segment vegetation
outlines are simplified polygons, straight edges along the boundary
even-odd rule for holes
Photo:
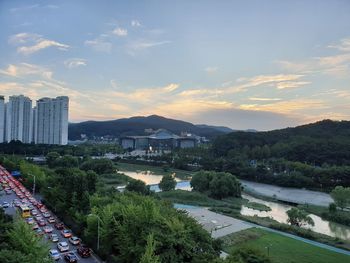
[[[262,211],[267,211],[265,212],[271,211],[271,208],[263,204],[255,202],[247,202],[249,203],[245,204],[246,207],[257,210]]]
[[[323,263],[327,263],[348,262],[350,257],[342,254],[331,251],[300,241],[261,229],[253,228],[245,230],[221,238],[223,245],[223,251],[229,252],[235,249],[241,250],[242,248],[247,247],[264,251],[266,257],[269,253],[269,258],[272,263],[281,263],[279,262],[288,263],[308,263],[312,262]]]
[[[341,224],[345,225],[350,226],[350,212],[345,210],[338,210],[335,204],[333,203],[328,207],[329,208],[325,207],[310,205],[300,205],[299,208],[304,210],[308,212],[319,216],[323,219]]]
[[[211,262],[217,259],[221,245],[211,238],[209,233],[204,230],[196,221],[185,214],[179,212],[166,202],[158,200],[149,194],[149,190],[142,182],[131,180],[129,185],[135,184],[124,193],[120,193],[104,185],[99,184],[99,174],[91,170],[84,170],[74,167],[76,159],[70,158],[63,158],[64,162],[54,162],[54,168],[37,167],[22,160],[14,164],[23,168],[24,184],[28,186],[30,176],[26,168],[36,173],[46,175],[40,179],[40,190],[46,204],[77,234],[82,236],[85,242],[96,249],[97,227],[97,220],[100,220],[100,248],[97,252],[105,260],[110,263],[119,262],[137,262],[141,261],[148,262],[170,262]],[[62,163],[71,160],[71,164],[61,168]],[[101,172],[105,170],[95,170]]]
[[[5,263],[47,263],[52,262],[48,255],[49,247],[42,242],[42,239],[35,234],[32,230],[21,218],[17,217],[13,220],[10,216],[5,215],[4,211],[0,208],[0,262]]]
[[[331,193],[330,193],[335,202],[335,204],[343,210],[348,206],[350,205],[350,187],[346,187],[338,186],[333,189]]]
[[[194,174],[192,178],[190,183],[193,190],[208,194],[208,196],[218,199],[222,199],[228,197],[241,197],[241,187],[240,183],[235,176],[232,175],[232,174],[220,172],[201,171]]]
[[[162,177],[162,179],[159,184],[159,188],[163,191],[169,191],[174,190],[176,186],[176,182],[175,178],[171,175],[166,175]]]
[[[9,143],[0,143],[0,153],[3,154],[15,155],[32,156],[46,155],[50,152],[56,152],[62,155],[85,156],[101,156],[107,153],[122,153],[123,151],[121,147],[117,144],[98,144],[86,143],[72,146],[68,145],[57,145],[35,144],[25,144],[19,141],[12,141]]]
[[[350,122],[336,122],[328,120],[298,127],[268,132],[235,132],[221,136],[214,140],[211,147],[200,147],[189,149],[180,149],[170,154],[154,158],[154,161],[174,167],[189,170],[198,169],[211,170],[219,172],[226,172],[236,175],[238,178],[289,187],[317,189],[328,191],[339,185],[350,187]]]
[[[294,226],[300,227],[304,225],[309,225],[313,226],[314,224],[314,222],[312,218],[304,211],[294,207],[292,208],[286,212],[288,216],[287,222]]]

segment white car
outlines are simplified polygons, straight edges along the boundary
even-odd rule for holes
[[[60,260],[60,255],[58,251],[59,250],[53,249],[52,248],[49,252],[50,257],[54,260],[56,260],[54,261]]]
[[[59,240],[58,235],[56,234],[51,234],[50,237],[51,241],[54,242],[58,242]]]
[[[79,245],[80,243],[80,239],[78,237],[74,236],[70,238],[69,237],[69,242],[74,245]]]
[[[57,245],[58,248],[60,252],[64,252],[69,250],[69,246],[67,242],[59,242]]]

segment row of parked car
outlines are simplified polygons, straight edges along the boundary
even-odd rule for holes
[[[57,243],[57,249],[50,249],[49,254],[54,260],[58,260],[62,257],[60,253],[64,253],[64,260],[70,263],[74,263],[78,261],[77,257],[73,252],[69,252],[70,248],[66,241],[59,242],[59,238],[58,234],[54,233],[54,229],[59,230],[62,237],[67,239],[70,244],[77,247],[77,252],[82,258],[90,257],[91,253],[91,249],[86,246],[81,244],[81,241],[78,237],[74,236],[70,230],[65,228],[64,224],[62,222],[58,222],[55,218],[42,203],[37,201],[25,187],[16,179],[9,174],[6,169],[0,166],[0,182],[2,187],[6,194],[12,194],[13,191],[16,194],[17,198],[12,201],[13,206],[18,208],[22,216],[29,225],[31,225],[36,234],[41,236],[46,235],[51,242]],[[11,205],[7,202],[3,202],[2,207],[5,208]]]

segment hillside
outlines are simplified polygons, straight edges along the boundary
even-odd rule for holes
[[[209,138],[213,138],[231,131],[231,129],[224,127],[220,127],[200,125],[195,125],[191,123],[183,121],[171,119],[155,115],[153,115],[146,117],[134,117],[115,120],[107,121],[89,121],[78,123],[69,123],[69,139],[72,140],[80,139],[80,134],[85,134],[88,136],[101,136],[110,135],[120,137],[118,136],[133,135],[141,135],[145,134],[145,129],[157,129],[164,128],[176,134],[180,134],[182,132],[187,132],[202,136]]]
[[[288,160],[312,163],[319,165],[326,164],[324,163],[341,165],[350,163],[350,121],[337,121],[325,120],[316,123],[290,128],[265,132],[257,132],[253,133],[241,132],[236,132],[220,136],[214,141],[213,150],[217,156],[226,156],[230,150],[236,150],[251,149],[256,148],[259,152],[259,147],[267,149],[269,156],[277,158],[283,158]]]

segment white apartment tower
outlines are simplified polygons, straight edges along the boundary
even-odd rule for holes
[[[69,99],[66,95],[54,98],[43,98],[38,100],[35,108],[34,109],[34,142],[40,144],[55,144],[66,145],[68,142],[68,119]]]
[[[24,143],[32,143],[32,130],[33,126],[32,111],[32,102],[29,98],[22,95],[17,96],[10,96],[9,101],[6,105],[5,126],[5,141],[9,142],[13,140],[18,140]]]
[[[5,139],[5,103],[4,96],[0,96],[0,143],[3,143]]]

